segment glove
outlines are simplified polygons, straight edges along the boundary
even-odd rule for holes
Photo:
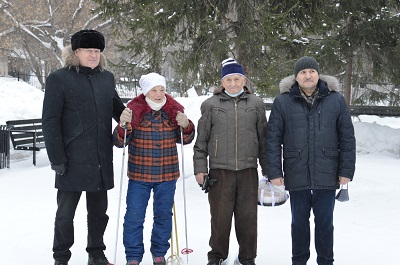
[[[131,123],[132,117],[132,110],[128,108],[125,108],[122,113],[120,117],[120,126],[124,128],[127,123]]]
[[[189,125],[189,121],[186,115],[187,114],[181,113],[183,112],[178,111],[178,114],[176,116],[176,120],[178,125],[184,128],[187,128]]]
[[[209,175],[205,175],[203,184],[199,184],[199,185],[205,193],[208,193],[209,192],[212,185],[216,182],[217,182],[218,179],[210,179]]]
[[[61,163],[63,164],[51,165],[51,169],[55,171],[56,173],[57,174],[63,176],[61,175],[65,175],[67,169],[66,164],[67,163]]]

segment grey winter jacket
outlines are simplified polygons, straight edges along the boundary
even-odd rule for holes
[[[285,186],[287,190],[291,191],[309,189],[338,189],[338,177],[342,176],[352,179],[355,171],[355,158],[356,160],[354,129],[344,97],[336,91],[339,86],[337,78],[321,75],[318,83],[319,91],[318,95],[310,111],[305,100],[301,95],[298,85],[293,75],[284,79],[280,82],[280,90],[281,94],[276,97],[274,101],[268,123],[267,138],[267,174],[269,179],[284,177]],[[283,146],[283,173],[282,168],[282,144]]]
[[[266,171],[266,160],[265,137],[267,122],[265,110],[265,105],[261,98],[253,94],[245,86],[245,91],[239,99],[233,98],[224,93],[222,89],[217,89],[212,97],[204,101],[201,106],[201,117],[198,122],[198,133],[194,149],[194,173],[207,173],[209,169],[224,169],[236,171],[249,168],[258,168],[257,159],[258,159],[264,175]]]
[[[93,69],[79,66],[79,62],[69,46],[64,52],[66,66],[50,74],[46,81],[46,85],[42,116],[43,130],[47,152],[50,162],[55,165],[63,163],[67,165],[66,175],[56,175],[55,187],[62,190],[73,191],[93,191],[106,190],[114,188],[113,165],[112,118],[119,120],[120,115],[125,108],[115,89],[115,83],[113,74],[103,69],[105,61],[103,56],[99,67]]]

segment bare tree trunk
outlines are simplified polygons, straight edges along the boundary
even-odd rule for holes
[[[347,64],[345,72],[344,85],[344,95],[348,108],[350,107],[351,95],[352,76],[353,68],[353,53],[351,48],[351,52],[349,52],[347,60]]]
[[[350,108],[351,98],[351,93],[352,79],[353,69],[354,53],[354,49],[351,42],[349,40],[351,39],[350,36],[348,41],[349,43],[349,48],[346,60],[347,64],[345,72],[344,83],[344,95],[348,108]],[[354,26],[354,18],[350,16],[349,21],[348,28],[348,32],[349,36],[353,34]]]

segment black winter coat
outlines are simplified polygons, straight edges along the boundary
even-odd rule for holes
[[[281,94],[275,98],[270,115],[267,130],[267,174],[269,179],[284,177],[285,186],[287,190],[291,191],[309,189],[338,189],[338,177],[342,176],[352,179],[355,171],[355,141],[353,124],[343,96],[335,90],[339,87],[336,78],[321,75],[318,83],[319,91],[317,98],[310,110],[305,100],[301,95],[298,85],[293,76],[286,78],[280,83]],[[283,147],[283,173],[282,170],[282,145]]]
[[[74,191],[92,191],[107,190],[114,187],[113,168],[112,117],[117,121],[125,108],[115,89],[115,83],[113,74],[99,67],[92,69],[85,67],[66,67],[51,73],[47,79],[43,107],[42,121],[46,147],[50,162],[55,165],[63,163],[67,163],[67,173],[62,176],[56,175],[55,187],[61,190]]]

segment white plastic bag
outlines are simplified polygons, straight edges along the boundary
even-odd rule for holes
[[[268,180],[266,177],[262,177],[264,178],[259,181],[258,194],[258,205],[265,206],[272,206],[272,207],[281,205],[285,203],[289,197],[289,195],[285,189],[286,188],[282,185],[283,186],[278,186],[274,185],[270,182]]]

